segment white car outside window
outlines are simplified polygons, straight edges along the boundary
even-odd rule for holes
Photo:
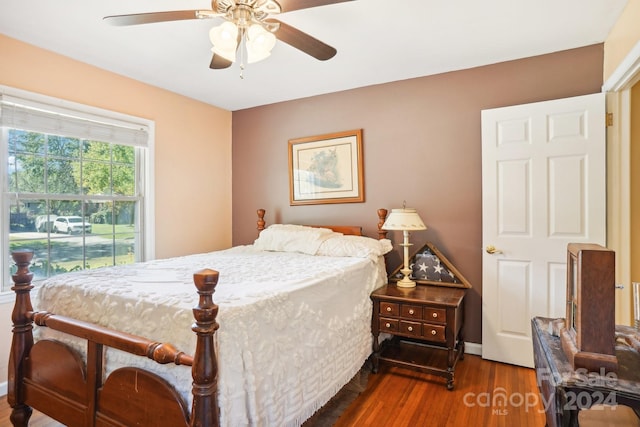
[[[66,233],[70,234],[75,233],[80,233],[84,230],[85,233],[91,233],[91,223],[84,221],[82,217],[78,216],[61,216],[57,217],[53,224],[53,231],[59,233]]]

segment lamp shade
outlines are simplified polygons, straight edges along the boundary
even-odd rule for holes
[[[232,62],[235,61],[236,53],[238,42],[237,38],[238,34],[238,27],[234,24],[226,20],[224,23],[211,29],[209,35],[213,46],[212,51],[216,54]]]
[[[274,34],[267,31],[261,26],[257,24],[252,24],[247,31],[246,46],[248,57],[247,56],[248,63],[253,63],[259,61],[268,57],[276,42],[276,38]]]
[[[420,230],[426,230],[427,228],[415,209],[411,208],[403,208],[399,209],[393,209],[383,224],[382,229],[387,230],[399,230],[403,231]]]

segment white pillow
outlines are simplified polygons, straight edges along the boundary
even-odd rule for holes
[[[315,255],[322,243],[327,239],[333,235],[343,235],[340,233],[335,233],[330,229],[288,224],[274,224],[261,231],[259,236],[254,242],[254,248],[266,251],[296,252]]]
[[[333,236],[323,241],[315,255],[350,257],[359,257],[361,258],[382,256],[392,250],[392,242],[388,239],[384,239],[378,240],[370,237],[351,235],[341,235],[337,236]]]

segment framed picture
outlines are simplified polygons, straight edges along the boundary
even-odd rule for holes
[[[299,205],[364,202],[363,164],[362,155],[362,129],[289,140],[289,165],[290,205]]]
[[[409,267],[412,271],[410,278],[418,284],[462,288],[471,288],[471,284],[467,280],[435,246],[431,243],[427,242],[424,246],[417,251],[411,258],[409,262]],[[404,277],[400,270],[404,266],[400,266],[392,272],[389,278],[389,283],[395,283]]]

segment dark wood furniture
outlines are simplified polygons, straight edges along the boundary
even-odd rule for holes
[[[197,336],[195,354],[191,357],[167,343],[161,343],[52,313],[34,311],[30,297],[33,275],[28,268],[33,255],[30,251],[16,251],[12,255],[18,271],[12,276],[16,298],[12,313],[13,333],[9,359],[7,400],[12,409],[10,420],[14,426],[27,427],[33,408],[69,426],[106,426],[117,425],[134,426],[192,426],[207,427],[219,425],[219,411],[217,399],[217,359],[214,343],[214,335],[219,326],[216,320],[218,309],[212,298],[220,275],[217,271],[207,269],[194,273],[194,281],[198,295],[198,303],[193,309],[195,321],[191,329]],[[190,409],[170,383],[154,374],[139,368],[121,367],[105,377],[103,370],[103,356],[105,347],[110,347],[153,360],[160,364],[173,363],[192,367],[192,405]],[[50,340],[34,342],[33,326],[46,327],[86,340],[87,355],[84,361],[77,352],[59,342]],[[347,234],[361,235],[361,227],[322,225]],[[259,209],[258,230],[264,229],[264,210]],[[378,212],[380,225],[384,221],[387,211],[381,208]],[[385,238],[386,232],[379,230],[379,238]]]
[[[604,366],[608,371],[614,371],[618,368],[615,353],[615,252],[601,245],[585,243],[569,243],[567,247],[567,285],[565,326],[560,333],[562,347],[574,369],[583,368],[594,370]]]
[[[372,329],[374,339],[373,344],[373,370],[377,373],[379,360],[398,366],[416,369],[446,378],[447,389],[452,390],[454,385],[454,374],[456,362],[464,357],[464,342],[462,338],[464,289],[424,285],[418,285],[414,288],[399,288],[394,285],[387,285],[374,291],[371,295],[373,302]],[[392,339],[379,343],[379,333],[392,334]],[[437,352],[445,357],[438,357]]]
[[[215,320],[218,308],[211,299],[218,280],[218,271],[202,270],[193,275],[199,298],[198,304],[193,310],[195,321],[192,329],[197,335],[195,356],[191,357],[176,349],[170,344],[156,342],[51,313],[33,311],[30,296],[32,274],[27,270],[34,253],[27,251],[16,251],[12,255],[18,270],[13,276],[16,299],[12,314],[13,336],[9,361],[8,390],[8,402],[13,409],[10,418],[14,426],[27,426],[33,407],[68,426],[151,425],[193,426],[198,425],[217,426],[218,414],[216,387],[217,362],[212,337],[219,326]],[[103,357],[106,346],[151,359],[161,364],[172,363],[192,366],[193,388],[193,403],[190,413],[181,398],[167,381],[142,369],[130,367],[119,368],[105,379],[103,375]],[[84,361],[69,347],[57,341],[43,340],[34,343],[32,331],[34,324],[85,339],[87,343],[87,357]]]
[[[608,371],[604,366],[596,369],[574,368],[563,351],[558,331],[552,326],[553,319],[537,317],[532,320],[532,333],[534,352],[534,359],[538,385],[546,413],[546,422],[548,427],[567,426],[578,426],[579,411],[589,408],[596,404],[613,405],[626,405],[637,411],[640,409],[640,358],[636,336],[639,331],[627,326],[617,325],[615,329],[616,344],[615,351],[618,362],[617,372]]]

